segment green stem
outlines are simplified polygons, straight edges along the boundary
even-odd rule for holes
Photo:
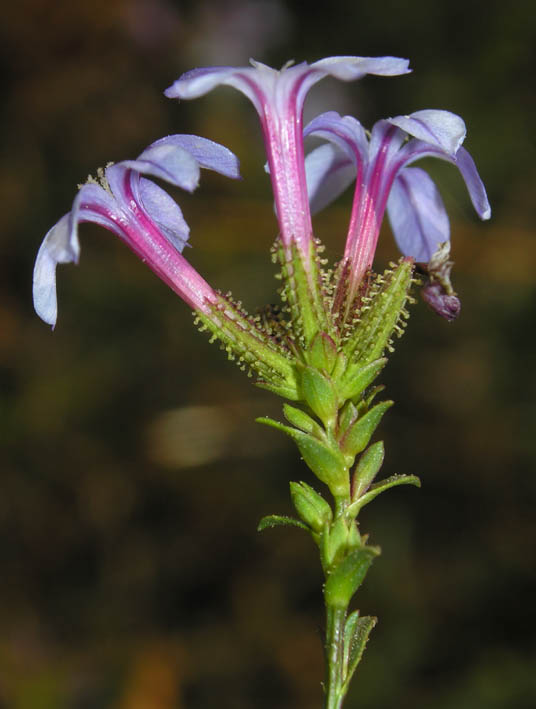
[[[347,609],[326,605],[326,622],[327,620],[325,651],[326,651],[326,666],[325,709],[340,709],[345,695],[344,686],[344,627]]]

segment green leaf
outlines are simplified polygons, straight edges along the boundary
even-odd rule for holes
[[[279,430],[290,436],[296,443],[305,462],[315,475],[328,486],[334,496],[349,495],[349,482],[348,469],[344,458],[335,442],[330,446],[308,434],[278,422],[268,417],[260,417],[255,420],[259,423],[263,423]]]
[[[318,478],[327,485],[334,496],[342,496],[348,494],[349,488],[349,481],[348,470],[343,457],[338,450],[330,448],[326,445],[309,435],[297,431],[294,437],[304,461]]]
[[[357,419],[359,414],[358,410],[352,401],[347,401],[341,411],[339,415],[338,429],[339,437],[342,438],[344,434],[352,423]]]
[[[363,405],[363,411],[367,411],[370,407],[372,402],[378,394],[385,390],[385,385],[379,385],[374,387],[368,392],[366,397],[360,402],[359,406],[360,410]]]
[[[346,432],[341,442],[341,449],[344,454],[352,458],[365,449],[369,441],[385,412],[393,405],[394,401],[384,401],[375,406],[357,420]]]
[[[382,441],[378,441],[370,446],[368,449],[363,452],[357,464],[353,479],[352,492],[352,501],[357,500],[369,487],[382,466],[384,458],[384,445]]]
[[[327,578],[324,589],[324,593],[326,605],[333,607],[346,609],[354,594],[362,583],[371,564],[374,558],[379,555],[380,549],[376,547],[366,546],[358,549],[348,554]]]
[[[293,428],[288,426],[268,417],[259,417],[254,420],[258,423],[264,424],[281,431],[293,438],[295,433],[299,433]]]
[[[271,383],[263,380],[259,380],[254,383],[257,387],[271,392],[281,397],[294,401],[300,401],[300,395],[295,386],[290,386],[285,383],[284,384],[278,383]]]
[[[324,332],[319,332],[313,339],[308,349],[305,354],[307,362],[313,367],[318,370],[324,371],[330,375],[337,360],[337,348],[332,338]]]
[[[344,635],[344,657],[343,662],[344,674],[343,676],[344,686],[347,687],[361,659],[367,643],[370,633],[377,623],[377,618],[369,616],[359,617],[359,611],[355,611],[348,616],[345,626]]]
[[[286,419],[294,426],[306,433],[317,433],[321,430],[319,424],[305,412],[288,404],[283,404],[283,411]]]
[[[265,529],[280,526],[291,526],[298,527],[307,531],[311,531],[308,527],[300,521],[291,517],[276,515],[268,515],[261,519],[257,527],[257,531],[264,531]]]
[[[387,358],[380,358],[366,365],[353,363],[348,366],[341,380],[336,387],[341,400],[355,399],[361,396],[364,391],[376,378],[387,362]]]
[[[345,520],[339,516],[322,537],[322,550],[323,564],[325,569],[329,569],[335,564],[340,563],[345,552],[348,546],[348,527]]]
[[[410,484],[420,488],[421,484],[420,480],[417,476],[411,475],[394,475],[371,486],[369,490],[348,507],[347,511],[349,515],[356,515],[362,507],[367,504],[384,491],[396,486],[404,484]]]
[[[330,523],[332,518],[332,511],[330,506],[326,500],[310,486],[304,482],[290,482],[291,497],[296,510],[303,521],[316,532],[320,532],[324,529],[325,525]]]
[[[337,412],[337,397],[331,380],[316,369],[309,366],[305,366],[299,369],[300,376],[299,380],[301,393],[304,400],[315,414],[320,418],[325,425],[329,425],[334,422]]]

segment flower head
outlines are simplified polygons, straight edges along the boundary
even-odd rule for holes
[[[394,235],[401,252],[419,262],[430,263],[442,244],[449,241],[449,219],[435,184],[424,170],[406,166],[426,156],[438,157],[457,166],[465,182],[474,207],[481,219],[489,219],[491,211],[484,187],[470,154],[461,146],[466,134],[464,120],[448,111],[423,110],[409,115],[379,121],[374,126],[369,138],[360,123],[355,118],[330,112],[318,116],[305,129],[305,135],[313,135],[326,139],[329,143],[316,148],[306,159],[308,187],[313,211],[322,208],[342,192],[352,181],[356,181],[355,193],[343,260],[349,274],[347,303],[351,303],[366,272],[371,268],[383,215],[387,209]]]
[[[312,236],[311,220],[307,192],[304,163],[302,114],[305,97],[311,87],[327,75],[346,81],[358,79],[368,74],[391,76],[409,72],[408,60],[391,57],[368,58],[344,56],[327,58],[310,64],[304,62],[296,65],[289,63],[279,71],[253,60],[250,67],[209,67],[190,71],[181,76],[165,93],[170,98],[192,99],[205,94],[221,84],[232,86],[248,97],[258,112],[264,136],[281,238],[284,246],[296,245],[303,254],[307,255]]]
[[[214,291],[190,265],[181,254],[188,239],[189,228],[178,205],[164,190],[141,174],[149,174],[191,192],[198,184],[201,166],[233,178],[239,177],[238,160],[227,148],[204,138],[190,135],[172,135],[157,141],[150,146],[135,160],[128,160],[108,167],[99,173],[99,181],[92,180],[82,186],[74,200],[71,211],[60,219],[47,234],[39,250],[34,270],[34,303],[36,311],[44,321],[54,326],[57,318],[56,267],[58,263],[78,262],[79,255],[78,223],[93,222],[115,233],[165,282],[194,309],[204,312],[215,297]]]

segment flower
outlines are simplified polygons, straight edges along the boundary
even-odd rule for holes
[[[189,135],[172,135],[154,142],[135,160],[123,161],[99,171],[99,181],[91,180],[80,188],[70,212],[62,217],[47,234],[39,250],[35,264],[33,293],[36,312],[46,322],[54,326],[57,318],[56,267],[58,263],[77,262],[79,257],[78,223],[83,222],[94,222],[115,233],[165,282],[194,309],[206,313],[217,298],[215,292],[181,255],[189,235],[189,228],[178,205],[163,189],[140,175],[149,174],[191,192],[197,187],[201,166],[232,178],[239,178],[239,167],[237,157],[223,146],[201,137]]]
[[[411,114],[378,121],[374,126],[369,138],[358,120],[350,116],[341,117],[337,112],[324,113],[313,119],[305,129],[305,136],[314,135],[330,142],[317,148],[306,157],[306,173],[312,210],[317,211],[333,200],[355,179],[356,185],[343,261],[348,277],[346,302],[349,307],[366,272],[371,268],[383,215],[387,209],[393,232],[401,253],[419,262],[431,263],[434,256],[449,239],[449,222],[444,205],[435,184],[423,169],[406,167],[420,158],[431,156],[445,160],[457,166],[466,184],[473,206],[481,219],[489,219],[491,212],[485,189],[470,154],[461,146],[466,134],[465,124],[459,116],[443,110],[422,110]],[[437,305],[441,289],[433,288],[428,303]],[[445,296],[455,296],[447,284],[443,292]],[[448,279],[448,273],[442,269],[441,279]],[[451,302],[450,312],[455,308]]]
[[[324,59],[310,64],[304,62],[296,65],[289,63],[279,71],[252,60],[250,67],[211,67],[192,70],[182,75],[165,93],[170,98],[192,99],[205,94],[220,84],[232,86],[248,97],[259,114],[264,137],[282,243],[288,249],[291,245],[295,245],[307,257],[312,239],[312,229],[305,174],[303,142],[302,114],[305,97],[311,87],[327,75],[346,81],[358,79],[368,74],[391,76],[409,72],[407,60],[393,57],[368,58],[343,56]]]

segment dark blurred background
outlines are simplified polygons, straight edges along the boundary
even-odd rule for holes
[[[311,91],[306,114],[332,109],[358,115],[363,123],[424,108],[445,108],[462,115],[468,126],[467,145],[487,186],[494,213],[492,222],[478,223],[457,170],[446,164],[430,164],[451,214],[455,283],[464,303],[460,319],[450,326],[418,303],[383,379],[396,405],[382,425],[387,451],[384,474],[418,473],[424,487],[392,490],[363,512],[362,526],[383,549],[358,599],[362,611],[380,616],[347,708],[526,709],[536,707],[535,572],[536,523],[534,325],[536,318],[535,172],[534,161],[536,12],[531,1],[309,2],[305,9],[295,0],[210,1],[144,0],[71,1],[19,0],[3,8],[0,35],[2,75],[0,350],[0,707],[12,709],[315,708],[321,704],[323,618],[320,569],[312,541],[296,529],[254,531],[262,515],[290,512],[288,479],[312,480],[289,441],[252,421],[258,415],[280,416],[280,402],[255,387],[193,328],[190,311],[108,231],[83,225],[81,265],[59,269],[60,315],[54,334],[33,314],[30,276],[36,252],[45,232],[70,206],[78,184],[106,162],[135,157],[148,143],[171,132],[194,132],[225,143],[240,156],[244,180],[237,183],[206,173],[196,195],[177,195],[192,229],[189,259],[214,286],[230,290],[252,310],[275,300],[276,283],[267,253],[276,231],[257,118],[250,104],[226,88],[189,104],[166,100],[162,93],[184,70],[208,64],[245,63],[251,56],[277,67],[290,58],[309,61],[335,54],[408,56],[415,73],[401,78],[367,78],[351,85],[325,80]],[[316,228],[333,260],[341,254],[351,194],[316,219]],[[387,225],[377,260],[380,267],[396,254]]]

